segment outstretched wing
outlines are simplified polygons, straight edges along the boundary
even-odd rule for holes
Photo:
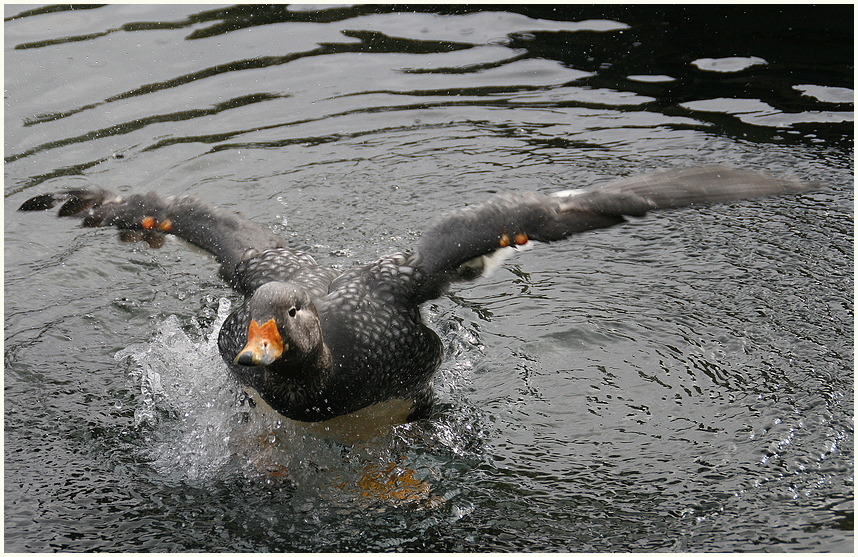
[[[283,240],[271,231],[229,211],[217,208],[193,196],[163,198],[154,193],[129,195],[126,199],[113,191],[103,190],[74,190],[45,194],[26,201],[19,209],[23,211],[47,210],[62,202],[58,215],[82,218],[84,227],[111,226],[120,229],[120,238],[125,241],[145,240],[151,246],[157,248],[163,244],[165,234],[175,235],[213,254],[220,265],[219,275],[239,292],[248,294],[260,285],[270,280],[285,280],[317,265],[310,256],[284,247]],[[319,273],[314,273],[312,279],[319,279]]]
[[[603,185],[545,195],[530,193],[497,195],[486,203],[451,212],[433,221],[421,238],[414,255],[415,265],[421,279],[416,295],[419,301],[424,301],[438,296],[450,282],[475,278],[490,266],[491,259],[499,250],[533,241],[548,242],[564,239],[576,233],[611,226],[625,222],[625,216],[644,216],[648,211],[733,201],[757,197],[801,192],[810,188],[808,184],[795,180],[775,178],[753,172],[716,166],[708,166],[675,170],[617,180]]]

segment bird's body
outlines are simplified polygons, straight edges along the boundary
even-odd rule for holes
[[[407,255],[396,253],[364,266],[351,269],[338,276],[323,268],[298,276],[283,277],[284,281],[268,282],[254,291],[258,298],[268,295],[272,304],[282,304],[282,314],[288,315],[291,307],[296,307],[296,315],[288,321],[300,321],[302,312],[308,313],[307,319],[319,322],[318,326],[307,328],[321,333],[321,341],[311,343],[318,352],[290,361],[288,374],[273,374],[270,366],[239,365],[231,362],[245,344],[252,311],[250,297],[226,320],[219,336],[219,348],[241,382],[254,388],[273,409],[292,419],[309,422],[322,421],[391,399],[407,399],[414,404],[409,415],[423,413],[431,403],[431,377],[440,362],[442,347],[437,335],[422,323],[418,305],[411,301],[417,275]],[[283,247],[255,255],[252,263],[263,267],[273,260],[295,257],[296,253]],[[300,332],[289,334],[292,339],[305,338],[311,333]],[[301,300],[302,287],[312,293]],[[281,331],[290,326],[281,323]]]
[[[35,197],[21,205],[21,210],[45,210],[63,201],[59,215],[83,217],[84,226],[116,226],[125,240],[144,239],[153,247],[161,246],[165,234],[176,235],[212,253],[220,263],[220,276],[245,298],[224,323],[217,342],[222,356],[241,383],[251,388],[278,413],[297,421],[330,423],[357,412],[378,420],[374,409],[391,407],[398,422],[426,414],[432,403],[432,377],[442,358],[442,346],[438,336],[421,321],[420,305],[440,295],[451,282],[479,277],[493,253],[533,241],[552,242],[582,231],[625,223],[624,216],[642,216],[649,211],[803,191],[807,185],[797,181],[772,178],[751,172],[707,166],[625,179],[600,186],[549,195],[530,193],[498,195],[482,204],[452,211],[430,222],[414,250],[392,254],[340,273],[317,264],[309,255],[287,248],[276,234],[235,214],[214,207],[194,197],[162,198],[153,193],[122,198],[109,190],[63,192]]]

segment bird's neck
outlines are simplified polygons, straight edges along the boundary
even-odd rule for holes
[[[310,421],[311,414],[325,409],[324,394],[328,389],[333,377],[333,362],[330,351],[326,345],[322,344],[304,357],[283,360],[266,369],[262,377],[261,385],[254,386],[260,394],[264,393],[266,402],[277,411],[289,418]]]

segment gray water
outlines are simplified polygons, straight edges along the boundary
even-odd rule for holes
[[[83,8],[5,6],[5,551],[471,551],[851,551],[853,544],[853,174],[852,7],[518,7],[497,11],[396,12],[388,7],[118,6]],[[447,353],[434,385],[441,403],[429,419],[397,427],[390,435],[352,447],[320,440],[243,404],[211,341],[227,308],[239,301],[217,278],[213,260],[173,239],[160,250],[119,242],[114,231],[81,228],[73,221],[15,211],[30,196],[71,186],[197,195],[272,227],[324,263],[344,268],[413,245],[429,218],[440,211],[482,201],[495,191],[556,191],[656,169],[718,163],[821,182],[821,189],[801,195],[665,213],[520,253],[490,278],[459,286],[424,308],[425,319],[443,338]]]

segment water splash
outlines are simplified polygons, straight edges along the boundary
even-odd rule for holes
[[[192,335],[182,329],[178,317],[170,316],[162,322],[153,342],[129,346],[114,355],[117,360],[129,358],[134,361],[141,391],[141,405],[135,412],[135,426],[148,433],[146,446],[141,449],[142,455],[156,471],[168,477],[194,480],[214,476],[229,462],[233,430],[243,417],[241,388],[230,375],[218,352],[216,335],[229,312],[230,301],[221,298],[216,319],[208,334]]]
[[[301,482],[309,485],[318,471],[339,458],[339,451],[322,440],[309,440],[300,427],[279,415],[252,405],[240,384],[235,380],[220,356],[217,344],[219,330],[230,312],[230,300],[223,298],[219,300],[217,317],[209,329],[204,330],[195,322],[184,328],[177,316],[170,316],[161,323],[154,339],[148,343],[131,346],[115,354],[118,361],[129,358],[136,364],[134,372],[141,392],[141,405],[135,412],[135,426],[143,433],[144,441],[137,456],[146,462],[162,480],[198,483],[238,476],[261,481],[266,484]]]
[[[171,315],[160,324],[154,340],[129,347],[115,354],[117,360],[131,359],[141,395],[134,422],[142,437],[137,454],[159,481],[202,484],[233,478],[249,479],[254,485],[287,490],[293,505],[327,506],[440,504],[456,497],[459,489],[440,486],[446,468],[455,477],[450,461],[480,459],[485,431],[485,415],[465,401],[475,358],[479,361],[482,351],[478,331],[469,330],[460,323],[444,319],[438,324],[449,354],[434,383],[441,404],[431,420],[399,425],[386,435],[357,445],[344,445],[309,435],[302,425],[252,404],[221,358],[217,345],[217,335],[230,310],[230,300],[220,299],[216,320],[205,329],[192,321],[190,325]]]

